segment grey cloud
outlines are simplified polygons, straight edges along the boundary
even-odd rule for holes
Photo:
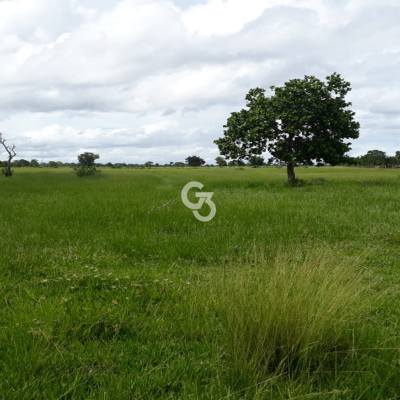
[[[245,95],[251,87],[279,85],[289,79],[311,74],[323,78],[336,70],[352,83],[350,98],[362,127],[360,140],[353,144],[354,152],[373,142],[373,130],[384,146],[397,140],[394,135],[399,123],[400,46],[398,40],[400,36],[400,8],[390,1],[372,2],[341,1],[317,2],[310,1],[294,2],[290,5],[270,7],[236,33],[210,36],[190,33],[182,20],[182,2],[154,0],[150,2],[95,0],[39,0],[33,8],[17,11],[0,28],[0,91],[0,119],[10,132],[16,130],[20,148],[30,152],[58,151],[62,154],[75,151],[79,145],[107,149],[141,148],[162,156],[165,147],[183,144],[189,148],[216,149],[211,142],[222,134],[222,126],[230,112],[243,108]],[[156,129],[146,135],[141,125],[150,124],[152,119],[158,122],[165,120],[175,121],[175,128]],[[49,140],[46,129],[60,125],[53,133],[55,141]],[[26,125],[16,121],[21,112],[27,112]],[[324,15],[332,18],[328,23],[320,19]],[[0,2],[0,13],[6,2]],[[36,127],[33,131],[29,125],[34,123]]]

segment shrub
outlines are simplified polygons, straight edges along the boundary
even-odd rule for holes
[[[218,301],[224,317],[223,331],[222,335],[229,359],[230,376],[236,383],[255,376],[257,381],[266,376],[283,374],[293,376],[302,371],[312,371],[331,361],[336,365],[348,357],[348,352],[354,351],[358,327],[362,327],[361,321],[369,312],[377,297],[370,295],[370,284],[366,283],[367,272],[359,266],[362,260],[341,258],[332,250],[321,248],[310,251],[306,256],[299,248],[289,255],[279,251],[272,263],[262,258],[251,267],[246,267],[225,276]]]
[[[73,167],[73,173],[77,175],[79,177],[91,176],[101,172],[94,167],[77,166],[79,167]]]
[[[2,168],[1,170],[1,174],[5,176],[6,177],[10,177],[12,176],[14,172],[13,170],[9,170],[6,168]]]

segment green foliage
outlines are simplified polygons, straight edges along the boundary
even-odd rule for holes
[[[49,161],[48,163],[48,167],[53,168],[58,168],[59,166],[58,162],[54,161]]]
[[[11,177],[13,175],[14,171],[8,168],[2,168],[1,170],[1,174],[6,177]]]
[[[95,161],[100,158],[100,156],[91,152],[86,152],[79,155],[78,156],[78,161],[80,166],[85,167],[94,167],[95,165]]]
[[[29,161],[24,159],[19,159],[21,160],[15,160],[13,163],[14,166],[23,167],[27,167],[31,164],[30,163]]]
[[[86,152],[79,155],[78,158],[79,165],[78,166],[73,168],[73,173],[79,177],[85,177],[92,176],[96,174],[101,172],[95,167],[95,160],[100,158],[99,154],[95,154],[90,152]]]
[[[185,159],[185,161],[189,166],[194,167],[198,167],[203,165],[206,163],[205,160],[200,157],[193,155],[195,156],[190,156]]]
[[[264,158],[259,156],[251,156],[249,159],[249,164],[254,168],[261,167],[264,163]]]
[[[77,175],[79,177],[85,177],[92,176],[102,171],[98,170],[94,167],[79,166],[73,168],[73,173]]]
[[[220,167],[227,166],[227,163],[224,157],[219,156],[215,158],[216,164]]]
[[[334,73],[326,78],[326,82],[321,81],[313,76],[306,76],[302,79],[294,79],[285,83],[283,87],[270,86],[274,94],[270,97],[265,96],[265,90],[260,88],[251,89],[246,97],[247,109],[232,113],[225,126],[224,137],[215,141],[222,155],[232,158],[249,158],[256,155],[260,155],[266,150],[278,161],[282,161],[290,165],[311,165],[313,161],[324,162],[334,165],[342,161],[344,154],[350,150],[350,143],[345,139],[356,139],[359,135],[359,123],[354,121],[354,112],[347,108],[352,104],[346,101],[345,97],[350,90],[350,83],[342,79],[339,74]],[[290,180],[295,178],[294,173],[288,169],[288,176]]]
[[[365,165],[372,165],[381,166],[385,165],[387,157],[386,153],[382,151],[378,150],[371,150],[367,152],[367,154],[362,157],[362,164]]]
[[[243,167],[245,164],[242,160],[238,159],[239,160],[232,160],[228,162],[228,166],[231,167],[235,166],[239,167]]]

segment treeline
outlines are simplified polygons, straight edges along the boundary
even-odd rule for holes
[[[200,157],[194,156],[190,156],[183,162],[171,162],[163,164],[148,161],[142,164],[138,163],[96,163],[96,167],[110,168],[112,169],[135,168],[169,167],[182,168],[186,166],[193,167],[198,167],[202,166],[211,167],[217,166],[222,167],[227,166],[231,167],[236,166],[236,167],[249,166],[253,167],[270,166],[283,166],[287,164],[283,162],[273,162],[271,158],[266,161],[263,157],[257,156],[253,156],[246,162],[242,160],[228,160],[220,156],[215,159],[215,164],[208,164]],[[400,151],[396,151],[395,156],[388,156],[385,151],[375,150],[370,150],[365,155],[356,157],[345,156],[343,162],[338,165],[345,166],[372,167],[389,168],[400,168]],[[79,163],[64,163],[60,161],[39,162],[36,158],[30,161],[23,159],[12,161],[12,167],[30,167],[59,168],[63,167],[72,168],[79,166]],[[7,161],[0,161],[0,168],[6,166]],[[329,164],[321,163],[317,163],[316,166],[329,166]]]
[[[395,156],[388,156],[385,151],[375,150],[369,150],[365,155],[357,157],[352,157],[346,156],[344,161],[342,165],[347,166],[373,167],[388,168],[400,168],[400,151],[396,151]]]
[[[172,162],[165,164],[154,163],[150,161],[142,164],[136,163],[110,163],[112,162],[104,163],[96,163],[96,167],[111,168],[140,168],[163,167],[183,167],[189,165],[182,162]],[[11,163],[11,167],[17,167],[54,168],[60,168],[64,167],[71,168],[77,167],[80,163],[64,163],[60,161],[56,161],[40,162],[36,159],[33,159],[30,161],[23,159],[19,159],[21,160],[16,160]],[[6,167],[6,161],[0,161],[0,167]]]

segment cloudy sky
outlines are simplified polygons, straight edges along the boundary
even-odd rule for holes
[[[289,79],[312,75],[322,79],[336,71],[351,82],[353,90],[349,97],[361,126],[360,138],[353,143],[352,155],[360,155],[371,149],[380,149],[392,154],[400,148],[400,2],[396,0],[0,0],[0,131],[17,146],[18,158],[74,162],[78,153],[91,150],[100,154],[100,161],[141,163],[149,160],[161,163],[184,160],[187,156],[197,154],[211,163],[219,153],[212,141],[222,135],[224,124],[232,111],[237,111],[244,107],[244,97],[251,87],[280,86]],[[0,159],[5,159],[5,153],[0,151]]]

